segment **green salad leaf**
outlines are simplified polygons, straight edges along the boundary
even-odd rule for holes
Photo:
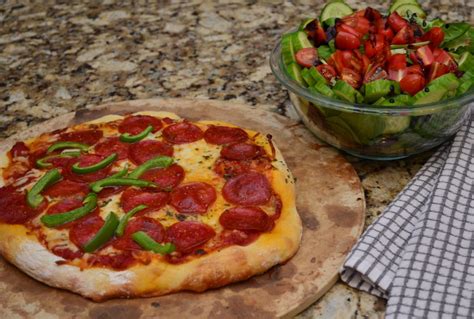
[[[443,47],[450,48],[449,43],[461,37],[470,28],[470,24],[463,22],[459,22],[457,23],[448,23],[443,26],[442,27],[445,37],[444,35]]]
[[[474,53],[474,27],[470,27],[465,33],[456,39],[446,43],[446,48],[451,51],[454,51],[459,54],[466,52]]]

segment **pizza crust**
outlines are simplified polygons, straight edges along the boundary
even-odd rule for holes
[[[246,246],[233,245],[181,264],[168,264],[155,259],[148,265],[139,264],[122,271],[97,267],[81,269],[77,266],[68,264],[59,265],[55,262],[64,260],[49,251],[39,243],[34,235],[28,233],[27,228],[21,225],[0,224],[0,252],[7,260],[32,277],[50,286],[69,290],[96,301],[103,301],[111,298],[150,297],[186,290],[201,292],[211,288],[221,287],[230,283],[247,279],[291,258],[298,249],[302,234],[302,227],[295,203],[295,190],[293,178],[285,163],[282,155],[275,145],[275,160],[273,164],[278,170],[272,170],[272,187],[279,196],[283,204],[281,214],[271,232],[261,234],[257,240]],[[178,119],[177,115],[167,112],[139,112],[143,114]],[[108,116],[92,121],[95,124],[121,118],[116,116]],[[205,124],[234,125],[217,121],[206,121]]]

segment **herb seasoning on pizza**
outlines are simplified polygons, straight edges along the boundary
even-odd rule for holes
[[[291,258],[297,251],[301,237],[301,223],[295,207],[295,193],[293,179],[278,149],[273,145],[271,137],[226,123],[211,121],[190,122],[167,112],[143,112],[125,116],[111,115],[86,123],[42,135],[30,140],[18,142],[5,154],[0,154],[0,252],[6,259],[31,276],[49,285],[69,290],[97,301],[118,297],[134,297],[155,296],[184,290],[201,291],[249,278]]]

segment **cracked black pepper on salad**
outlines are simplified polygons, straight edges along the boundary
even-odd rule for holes
[[[298,31],[283,35],[281,43],[282,60],[286,70],[292,79],[316,93],[352,103],[382,105],[416,105],[430,103],[461,95],[474,89],[474,27],[464,22],[446,23],[440,19],[426,20],[426,15],[416,0],[396,0],[392,2],[386,15],[370,7],[355,12],[343,0],[331,0],[326,3],[319,18],[305,19],[300,25]]]

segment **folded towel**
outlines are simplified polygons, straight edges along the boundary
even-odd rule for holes
[[[386,318],[473,318],[474,312],[474,121],[468,121],[457,134],[453,141],[440,147],[412,180],[362,236],[347,258],[341,270],[341,279],[352,286],[388,300],[386,314]]]

